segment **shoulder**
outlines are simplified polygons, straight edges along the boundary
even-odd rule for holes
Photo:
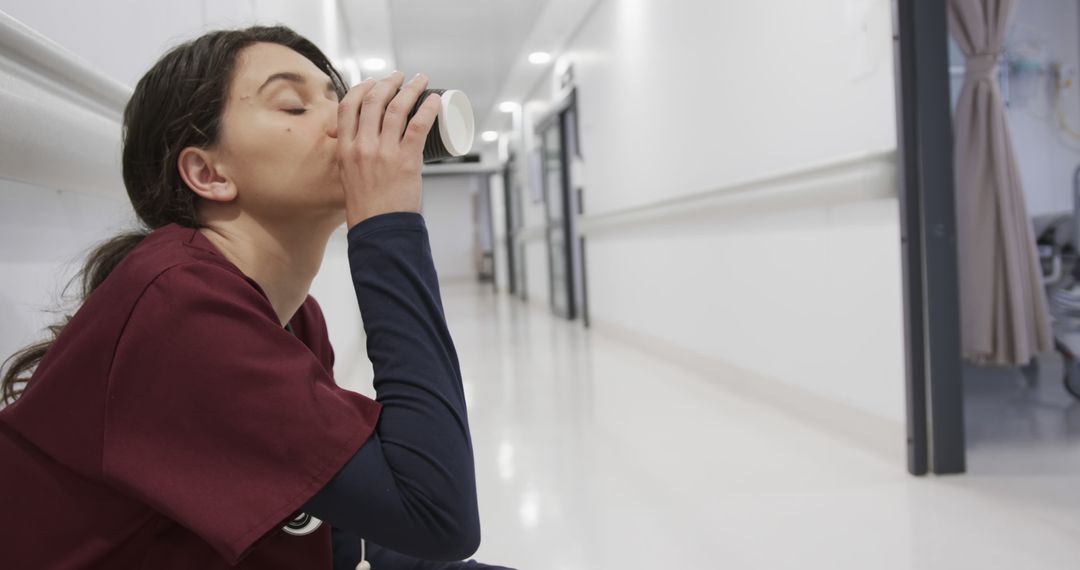
[[[228,297],[248,300],[262,306],[272,314],[272,307],[261,286],[220,254],[207,239],[196,229],[171,223],[152,232],[143,243],[129,254],[123,263],[130,263],[129,272],[141,273],[142,281],[148,283],[147,288],[167,289],[179,299],[188,298],[202,299],[218,297]]]
[[[262,367],[269,363],[302,362],[311,356],[281,324],[269,300],[242,276],[218,265],[196,261],[188,261],[167,268],[151,281],[136,301],[119,335],[109,376],[110,389],[114,392],[116,384],[142,375],[151,369],[162,385],[166,385],[161,377],[166,371],[208,381]]]
[[[174,223],[155,229],[117,264],[92,297],[107,297],[107,305],[118,306],[136,300],[152,287],[169,286],[182,289],[188,284],[211,282],[240,286],[246,282],[249,288],[254,287],[255,293],[259,293],[258,286],[227,260],[206,246],[205,241],[196,229],[178,225]]]
[[[257,284],[244,275],[215,263],[199,260],[187,260],[166,268],[151,279],[136,301],[129,318],[128,327],[151,327],[167,335],[172,331],[205,328],[219,332],[234,331],[239,327],[250,328],[281,328],[272,305]],[[125,336],[130,336],[130,332],[125,330]]]

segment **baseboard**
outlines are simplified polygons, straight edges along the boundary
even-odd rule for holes
[[[906,463],[906,430],[902,423],[875,415],[845,403],[834,400],[767,376],[745,370],[728,362],[681,347],[652,335],[645,334],[606,320],[593,317],[590,324],[594,332],[658,357],[698,374],[734,393],[766,404],[812,426],[826,431],[902,468]]]

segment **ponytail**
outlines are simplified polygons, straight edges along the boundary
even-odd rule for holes
[[[93,249],[79,272],[64,288],[65,293],[74,280],[82,281],[77,302],[80,306],[100,285],[127,254],[135,248],[150,233],[142,230],[126,232],[108,239]],[[73,314],[66,314],[61,322],[48,326],[51,337],[28,346],[18,351],[0,363],[0,403],[4,406],[14,402],[28,387],[33,372],[67,324],[73,318]]]

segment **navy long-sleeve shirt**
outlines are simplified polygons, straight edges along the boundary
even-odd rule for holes
[[[496,568],[472,562],[454,562],[470,555],[479,547],[480,535],[472,446],[458,358],[446,323],[424,218],[419,213],[397,212],[375,216],[357,223],[347,231],[350,270],[367,337],[367,351],[374,368],[373,386],[382,409],[376,432],[330,482],[304,505],[303,511],[333,525],[335,568],[353,570],[359,559],[359,536],[366,539],[368,559],[379,570],[442,570]]]

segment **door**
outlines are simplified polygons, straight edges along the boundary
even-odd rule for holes
[[[537,145],[540,150],[541,176],[546,222],[546,240],[548,248],[550,300],[553,313],[569,320],[581,317],[586,327],[589,326],[585,256],[585,240],[578,228],[579,217],[584,213],[583,157],[580,148],[578,126],[577,89],[571,89],[566,96],[554,105],[548,116],[537,122]]]
[[[586,238],[580,231],[578,222],[584,214],[584,158],[581,150],[578,126],[578,115],[575,90],[571,95],[571,103],[562,114],[565,154],[567,158],[567,197],[569,201],[568,216],[568,237],[570,241],[570,251],[573,297],[576,302],[577,312],[586,328],[590,326],[585,256],[586,252]]]
[[[523,224],[523,216],[521,203],[522,195],[519,173],[520,168],[514,152],[511,151],[503,171],[504,185],[504,201],[506,230],[505,235],[508,264],[509,268],[508,274],[511,295],[515,296],[523,300],[527,300],[524,247],[518,238],[518,234]]]
[[[567,210],[569,206],[567,182],[567,165],[563,140],[564,132],[561,113],[540,132],[542,155],[542,172],[546,225],[546,238],[548,253],[550,306],[554,314],[570,320],[576,318],[576,313],[573,292],[573,283]]]

